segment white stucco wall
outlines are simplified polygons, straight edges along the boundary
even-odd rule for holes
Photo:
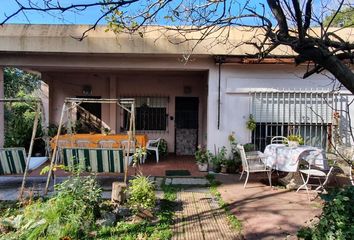
[[[0,102],[0,147],[1,149],[4,145],[4,104]],[[4,76],[3,69],[4,68],[0,67],[0,98],[4,98]]]
[[[209,78],[208,118],[208,148],[213,151],[214,145],[218,148],[222,146],[229,146],[227,136],[234,131],[238,142],[243,143],[250,142],[250,132],[246,128],[246,124],[250,111],[250,100],[249,91],[279,89],[308,90],[312,89],[322,90],[326,89],[331,90],[333,86],[332,80],[321,74],[315,74],[309,78],[303,80],[301,77],[305,70],[304,68],[291,65],[227,65],[221,67],[221,93],[220,116],[220,129],[217,129],[218,93],[218,71],[217,66],[211,68]],[[354,116],[354,106],[350,107],[351,116]],[[352,119],[352,127],[354,123]]]

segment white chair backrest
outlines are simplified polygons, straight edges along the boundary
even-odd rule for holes
[[[127,148],[128,150],[128,145],[129,141],[127,140],[123,140],[119,143],[121,143],[121,147],[126,150]],[[135,141],[131,140],[130,143],[130,147],[129,145],[130,149],[130,153],[134,153],[135,151]]]
[[[98,143],[99,147],[102,148],[113,148],[113,145],[117,143],[115,140],[100,140]]]
[[[243,170],[248,170],[248,164],[246,155],[243,145],[238,144],[237,147],[238,150],[241,157],[242,165],[242,167],[245,169]]]
[[[58,142],[58,146],[57,144],[58,148],[71,147],[72,147],[69,141],[67,140],[59,139]]]
[[[283,136],[276,136],[271,139],[271,144],[288,144],[289,140],[285,137]]]
[[[147,144],[147,147],[154,147],[158,148],[160,143],[161,138],[159,138],[155,140],[149,140]]]
[[[90,141],[85,139],[78,139],[80,140],[76,140],[76,143],[77,147],[85,147],[83,148],[89,147]]]

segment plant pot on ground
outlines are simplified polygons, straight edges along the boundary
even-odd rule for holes
[[[198,170],[202,172],[204,172],[208,171],[208,163],[197,163],[198,167]]]
[[[226,147],[223,146],[222,148],[218,150],[218,151],[215,155],[211,155],[211,156],[213,167],[214,172],[218,173],[219,172],[221,171],[222,167],[223,166],[227,166],[226,151]],[[223,170],[226,172],[226,171],[224,168]]]
[[[208,150],[200,145],[199,144],[197,151],[195,152],[195,156],[196,162],[198,166],[199,171],[208,171],[208,165],[210,154]]]
[[[226,164],[222,164],[221,167],[220,172],[223,173],[227,173],[228,168]]]

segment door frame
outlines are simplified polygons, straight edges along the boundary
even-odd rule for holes
[[[197,109],[197,122],[196,131],[197,129],[196,136],[196,146],[195,146],[197,149],[199,138],[199,118],[200,108],[199,110],[200,104],[200,97],[196,96],[175,96],[175,113],[174,120],[175,118],[174,125],[174,152],[176,155],[177,140],[176,135],[177,137],[176,130],[176,121],[177,113],[176,109],[177,105],[177,99],[180,98],[180,99],[184,98],[184,99],[188,98],[192,99],[196,99],[198,104]]]

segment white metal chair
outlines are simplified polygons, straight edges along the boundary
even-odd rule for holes
[[[288,144],[289,141],[288,138],[287,138],[283,136],[276,136],[271,139],[271,144]]]
[[[244,188],[246,188],[250,173],[265,172],[267,173],[270,186],[271,187],[272,186],[271,181],[271,168],[266,165],[262,160],[262,158],[266,158],[264,154],[260,152],[256,152],[246,153],[243,146],[241,145],[237,145],[237,148],[239,152],[241,157],[243,170],[240,177],[240,181],[242,178],[245,171],[247,175],[246,178],[244,185]]]
[[[317,188],[314,190],[317,192],[321,192],[326,191],[324,187],[327,183],[330,177],[337,160],[334,160],[334,161],[332,165],[329,169],[321,169],[317,168],[314,164],[315,163],[316,155],[309,155],[303,162],[307,164],[307,168],[303,169],[299,169],[300,175],[303,181],[303,184],[298,188],[296,192],[300,191],[299,190],[304,188],[306,191],[309,199],[310,199],[309,188],[311,188],[311,185],[315,185],[309,183],[310,179],[317,179],[319,183]],[[305,174],[306,178],[304,176]]]
[[[146,150],[154,151],[156,155],[156,161],[158,164],[159,160],[159,151],[158,151],[161,138],[159,138],[155,140],[148,140],[146,147]],[[145,159],[142,161],[145,162]]]
[[[98,146],[101,148],[113,148],[113,144],[114,145],[118,143],[114,140],[101,140],[98,142]]]

